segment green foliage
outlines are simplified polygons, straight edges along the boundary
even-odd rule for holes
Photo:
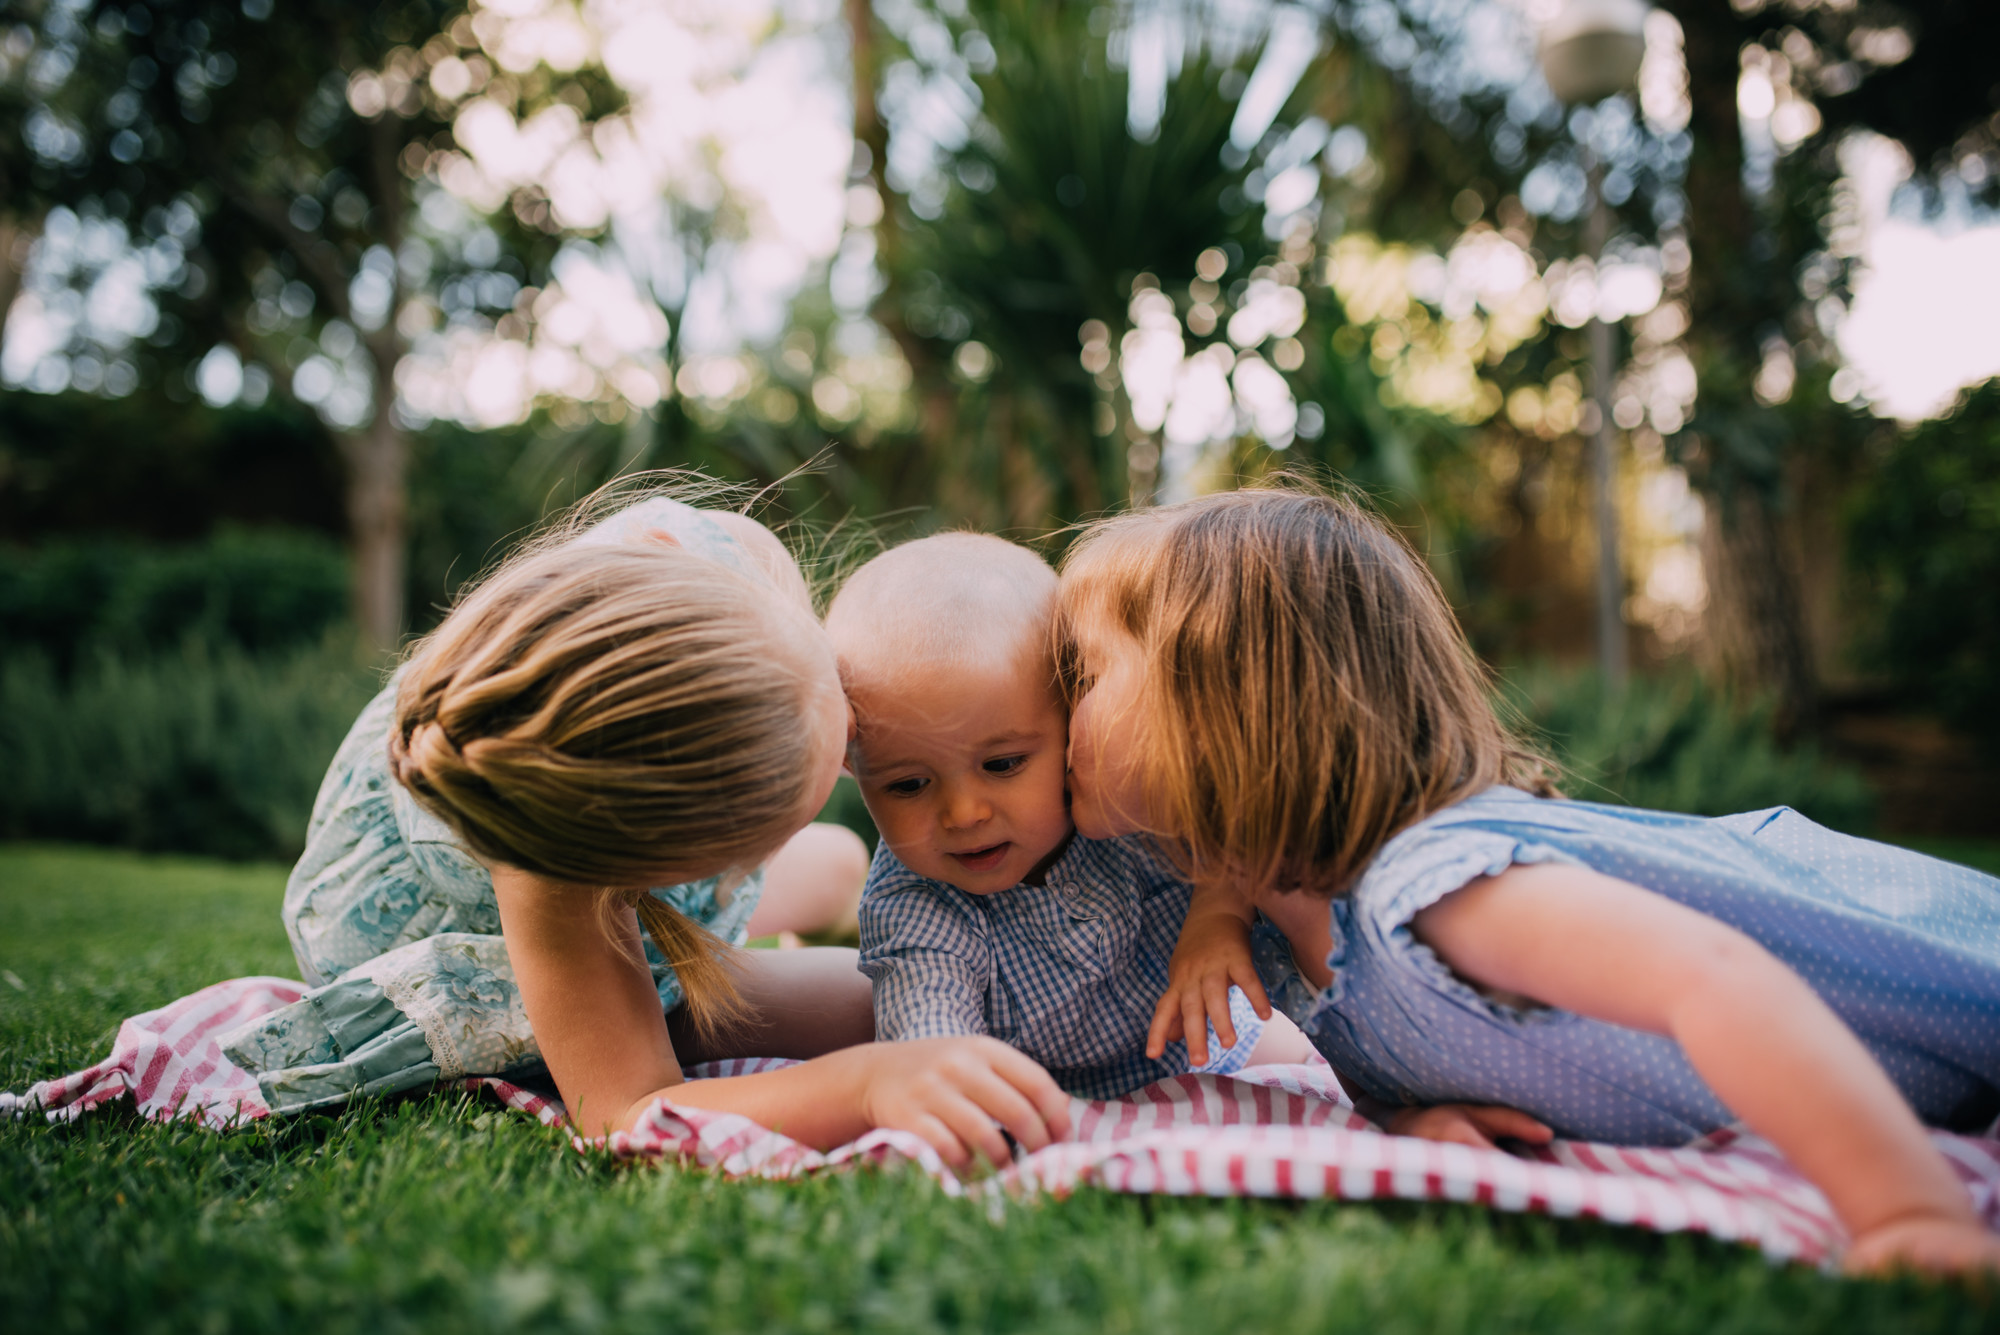
[[[843,1331],[1226,1332],[1659,1332],[1758,1331],[1960,1333],[1992,1328],[1994,1302],[1942,1284],[1849,1282],[1700,1239],[1443,1204],[1416,1206],[1138,1198],[1091,1191],[988,1208],[946,1196],[918,1173],[858,1171],[788,1183],[738,1183],[671,1166],[626,1169],[572,1151],[562,1136],[470,1096],[448,1094],[216,1134],[182,1125],[144,1125],[107,1108],[73,1125],[0,1122],[0,1306],[21,1329],[153,1331]],[[56,849],[0,848],[0,1084],[14,1089],[101,1056],[118,1019],[230,974],[288,972],[289,953],[277,919],[282,870]]]
[[[1879,607],[1879,619],[1865,651],[1868,664],[1888,671],[1915,704],[1938,710],[1955,723],[1990,740],[2000,740],[2000,538],[2000,379],[1973,390],[1951,415],[1881,440],[1887,451],[1866,483],[1855,490],[1849,510],[1850,560]]]
[[[1562,767],[1561,786],[1574,799],[1718,816],[1785,804],[1832,828],[1855,832],[1866,828],[1873,799],[1859,773],[1828,760],[1811,744],[1785,750],[1774,740],[1768,701],[1743,701],[1686,669],[1650,676],[1635,676],[1624,692],[1609,691],[1595,671],[1542,666],[1506,673],[1500,691],[1501,702]]]
[[[1241,263],[1243,241],[1260,242],[1242,200],[1243,163],[1223,164],[1234,103],[1219,90],[1231,67],[1205,50],[1192,50],[1168,87],[1159,132],[1142,143],[1127,130],[1127,75],[1110,60],[1103,31],[1086,6],[983,0],[957,26],[980,33],[996,53],[990,70],[975,77],[981,96],[980,126],[945,164],[952,182],[930,218],[898,200],[884,227],[883,258],[890,284],[875,312],[898,336],[927,402],[929,459],[948,512],[994,527],[1066,521],[1123,501],[1129,492],[1124,438],[1093,427],[1093,412],[1106,395],[1078,363],[1079,329],[1089,319],[1105,323],[1115,347],[1135,278],[1145,272],[1169,289],[1186,287],[1202,249],[1229,242]],[[954,371],[954,350],[970,338],[996,354],[997,368],[969,379]]]
[[[186,641],[178,650],[149,657],[87,656],[63,679],[45,656],[30,652],[0,657],[0,833],[8,837],[60,838],[241,857],[291,857],[301,849],[313,799],[340,740],[381,680],[375,670],[357,665],[350,639],[338,632],[323,643],[286,654],[255,656],[233,646]]]
[[[221,639],[255,648],[284,647],[315,638],[348,611],[339,470],[331,437],[313,415],[287,403],[219,409],[142,392],[124,399],[0,390],[0,538],[34,550],[0,550],[0,644],[40,646],[66,664],[77,645],[105,639],[121,650],[174,646],[183,633],[171,621],[185,612],[191,585],[204,609],[222,606],[225,621],[257,623]],[[705,464],[715,473],[762,484],[768,476],[716,467],[715,452],[655,446],[648,422],[564,428],[540,414],[525,425],[483,432],[439,422],[413,437],[409,492],[409,596],[414,630],[427,630],[457,588],[545,518],[624,470],[660,462]],[[155,610],[143,605],[164,581],[175,605]],[[258,567],[266,563],[277,588],[257,589]],[[291,607],[276,626],[265,623],[283,607]],[[323,598],[338,586],[335,606]]]
[[[256,407],[213,408],[199,401],[145,390],[118,399],[74,391],[56,394],[0,389],[0,540],[35,544],[61,535],[111,533],[160,542],[186,542],[227,524],[282,525],[338,535],[347,527],[340,500],[340,468],[330,434],[311,412],[281,399]]]
[[[167,651],[186,641],[258,652],[289,650],[324,640],[345,617],[348,592],[347,561],[337,544],[308,532],[223,530],[201,545],[151,549],[127,541],[70,539],[28,552],[0,550],[0,639],[11,654],[39,650],[66,673],[82,658],[108,652],[128,656]]]
[[[482,432],[439,423],[415,439],[410,484],[409,604],[413,629],[421,631],[433,626],[460,586],[489,567],[541,521],[615,476],[630,459],[620,431],[606,427],[565,432],[539,417],[524,426]]]

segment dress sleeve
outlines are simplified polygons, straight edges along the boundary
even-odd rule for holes
[[[635,503],[599,521],[572,540],[580,546],[614,546],[637,542],[648,532],[663,531],[671,534],[689,551],[744,573],[758,573],[755,562],[728,529],[704,510],[662,495]]]
[[[1448,894],[1486,876],[1496,875],[1514,865],[1555,862],[1582,866],[1582,861],[1550,840],[1538,837],[1531,822],[1510,818],[1513,804],[1549,801],[1509,790],[1505,797],[1483,794],[1426,819],[1392,839],[1377,856],[1356,888],[1353,898],[1357,917],[1381,930],[1394,930]]]
[[[1524,1011],[1507,1001],[1486,995],[1462,980],[1410,931],[1411,920],[1422,910],[1480,878],[1498,874],[1515,865],[1550,863],[1585,865],[1573,853],[1538,834],[1535,821],[1518,817],[1513,804],[1549,801],[1507,790],[1479,796],[1427,819],[1394,838],[1375,859],[1346,903],[1336,905],[1334,915],[1334,989],[1344,990],[1341,970],[1363,964],[1380,982],[1399,975],[1405,984],[1445,996],[1454,1003],[1511,1023],[1530,1017],[1541,1023],[1559,1014],[1537,1006]]]
[[[876,1039],[887,1041],[987,1034],[986,998],[991,975],[990,948],[965,906],[955,902],[960,892],[910,873],[888,853],[886,843],[878,852],[860,908],[860,969],[872,981]]]

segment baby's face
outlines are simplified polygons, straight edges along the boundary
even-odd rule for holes
[[[999,664],[991,667],[925,666],[899,672],[894,689],[860,690],[853,697],[860,730],[848,756],[870,813],[891,849],[910,870],[976,895],[1008,890],[1048,864],[1071,833],[1065,793],[1066,718],[1044,675]]]

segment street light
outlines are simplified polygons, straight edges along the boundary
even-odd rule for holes
[[[1540,27],[1538,53],[1545,79],[1556,96],[1567,105],[1589,105],[1632,87],[1642,63],[1647,6],[1640,0],[1561,0],[1558,10]],[[1598,412],[1592,452],[1595,513],[1599,539],[1597,582],[1597,630],[1599,665],[1607,684],[1616,690],[1625,684],[1628,668],[1617,513],[1613,497],[1614,441],[1611,394],[1614,369],[1613,328],[1599,315],[1592,315],[1589,332],[1593,395]],[[1586,144],[1587,198],[1585,246],[1599,270],[1610,221],[1602,196],[1603,166]]]

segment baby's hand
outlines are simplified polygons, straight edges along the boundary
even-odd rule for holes
[[[1068,1099],[1043,1068],[1025,1055],[990,1037],[968,1036],[870,1044],[844,1050],[849,1061],[859,1062],[865,1074],[860,1110],[871,1126],[911,1131],[929,1143],[955,1172],[976,1171],[979,1158],[998,1169],[1013,1161],[1007,1135],[1031,1153],[1069,1135]]]
[[[1940,1218],[1931,1215],[1898,1219],[1869,1230],[1855,1239],[1844,1257],[1844,1267],[1849,1273],[1883,1275],[1904,1270],[1933,1275],[1959,1275],[1991,1282],[2000,1279],[2000,1239],[1971,1218]]]
[[[1509,1138],[1544,1145],[1554,1138],[1551,1128],[1514,1108],[1499,1106],[1444,1104],[1427,1107],[1403,1107],[1378,1119],[1389,1133],[1494,1150],[1498,1139]]]
[[[1268,1019],[1272,1008],[1251,961],[1248,907],[1226,893],[1197,890],[1169,965],[1168,988],[1157,1003],[1145,1050],[1149,1058],[1160,1059],[1168,1043],[1185,1037],[1191,1065],[1205,1065],[1210,1059],[1207,1040],[1210,1023],[1224,1045],[1233,1047],[1237,1040],[1231,1015],[1229,992],[1232,984],[1241,988],[1260,1017]]]

